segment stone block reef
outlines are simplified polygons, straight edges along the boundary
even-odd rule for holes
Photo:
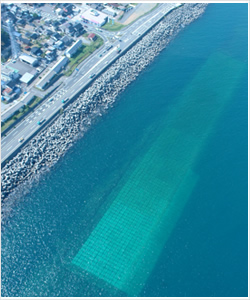
[[[177,34],[180,30],[202,15],[206,8],[207,4],[203,3],[196,4],[184,4],[171,12],[145,35],[141,40],[122,56],[106,71],[86,90],[71,104],[67,107],[61,115],[49,126],[36,135],[17,155],[2,168],[2,179],[1,183],[2,205],[6,204],[10,194],[19,189],[26,187],[28,191],[32,182],[39,179],[40,175],[49,170],[63,155],[74,143],[78,138],[82,137],[91,125],[92,120],[97,117],[110,108],[115,101],[117,97],[139,74],[168,44]]]

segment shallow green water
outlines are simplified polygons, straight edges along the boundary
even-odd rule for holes
[[[137,295],[148,275],[151,271],[184,205],[191,193],[197,180],[193,167],[202,150],[202,146],[213,129],[215,123],[225,105],[230,99],[238,83],[244,67],[242,63],[219,52],[212,55],[201,68],[194,79],[177,101],[176,107],[166,115],[160,127],[160,134],[152,144],[145,154],[141,153],[140,157],[132,165],[125,176],[121,179],[122,183],[118,183],[119,191],[111,193],[112,204],[73,260],[74,264],[104,280],[129,294]],[[209,92],[211,85],[216,92]],[[229,79],[231,83],[230,87],[227,86]],[[217,81],[223,76],[223,81]],[[162,237],[161,231],[165,231]]]

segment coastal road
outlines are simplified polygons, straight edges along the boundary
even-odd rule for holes
[[[91,82],[95,80],[95,78],[117,58],[117,56],[123,53],[134,43],[150,28],[164,16],[168,12],[180,4],[161,4],[150,14],[141,18],[130,26],[121,30],[121,35],[119,39],[112,44],[114,46],[108,51],[106,50],[108,43],[99,51],[94,54],[91,58],[86,61],[80,66],[78,71],[66,81],[64,86],[54,95],[52,101],[48,100],[36,109],[36,110],[9,132],[7,136],[2,139],[1,147],[2,151],[1,162],[4,162],[14,151],[22,146],[23,142],[35,133],[39,131],[41,126],[36,123],[41,120],[53,118],[64,105],[63,100],[74,97],[78,93]],[[116,50],[117,46],[121,47],[121,52],[118,54]],[[25,139],[20,144],[19,139]],[[94,77],[90,78],[91,74]]]

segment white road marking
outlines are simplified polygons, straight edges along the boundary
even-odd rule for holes
[[[35,123],[30,129],[33,129],[36,125]]]
[[[32,123],[32,119],[31,121],[28,122],[31,123]]]
[[[14,136],[18,134],[18,131],[17,131],[13,133],[13,137]]]
[[[7,150],[8,151],[14,146],[10,146]]]
[[[3,143],[1,143],[2,146],[7,143],[6,142],[5,140]]]

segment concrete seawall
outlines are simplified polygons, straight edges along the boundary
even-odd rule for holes
[[[81,138],[91,125],[93,119],[104,113],[115,101],[118,95],[133,81],[134,81],[141,71],[154,60],[155,56],[159,54],[179,32],[183,28],[202,15],[206,8],[207,4],[200,3],[198,4],[186,4],[176,9],[170,13],[152,29],[137,43],[123,55],[119,58],[101,75],[94,81],[92,85],[73,102],[68,104],[63,113],[57,119],[29,141],[25,147],[2,168],[2,205],[6,204],[10,193],[14,194],[21,188],[23,182],[27,187],[34,179],[38,180],[41,174],[49,170],[65,153],[74,143],[77,139]]]

